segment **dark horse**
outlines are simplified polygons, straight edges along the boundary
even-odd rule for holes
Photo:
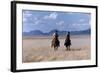
[[[70,38],[70,33],[69,31],[66,37],[64,45],[66,48],[66,50],[70,50],[71,41]]]
[[[53,38],[52,42],[51,47],[54,47],[54,50],[58,50],[58,48],[60,45],[60,43],[58,39],[58,35],[57,31],[53,34]]]

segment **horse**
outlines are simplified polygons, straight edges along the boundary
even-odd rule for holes
[[[52,43],[51,46],[52,48],[53,46],[54,50],[58,50],[58,48],[60,45],[60,43],[58,39],[58,35],[55,35],[54,34],[53,39],[51,43]]]
[[[71,42],[70,37],[70,33],[69,31],[66,37],[64,45],[66,48],[66,50],[70,50]]]

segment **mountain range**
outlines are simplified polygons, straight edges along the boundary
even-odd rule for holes
[[[51,32],[45,33],[39,30],[35,30],[28,32],[23,32],[23,36],[51,36],[55,31],[56,30],[57,31],[59,35],[63,36],[67,34],[68,31],[62,31],[54,29],[54,30],[49,31]],[[86,29],[88,30],[76,31],[71,31],[70,34],[73,35],[80,35],[91,34],[91,29]]]

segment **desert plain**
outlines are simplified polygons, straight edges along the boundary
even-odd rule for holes
[[[74,60],[72,61],[77,60],[86,60],[91,59],[91,39],[90,35],[74,35],[72,36],[71,37],[71,45],[70,49],[71,49],[70,51],[66,51],[66,47],[64,45],[65,37],[59,37],[60,44],[60,48],[59,46],[58,50],[54,51],[53,47],[51,47],[51,45],[52,37],[48,36],[50,37],[46,36],[38,36],[40,37],[34,36],[23,36],[22,56],[22,62],[25,63],[36,62],[40,62],[55,61],[67,61]]]

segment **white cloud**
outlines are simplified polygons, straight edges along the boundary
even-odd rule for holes
[[[29,11],[25,11],[23,14],[23,17],[31,17],[32,15],[33,14]]]
[[[59,30],[64,30],[66,27],[66,25],[64,21],[60,21],[56,23],[56,25]]]
[[[56,19],[58,15],[56,12],[54,12],[48,15],[44,16],[44,19]]]
[[[56,23],[56,25],[63,26],[64,25],[64,21],[59,21],[61,22]]]
[[[25,9],[24,13],[31,13],[31,12],[27,10],[27,12]]]
[[[24,17],[23,20],[24,23],[27,23],[31,25],[37,25],[41,23],[41,20],[36,17],[32,18],[33,17]]]
[[[38,20],[37,16],[36,18],[35,16],[34,21]]]
[[[90,27],[91,26],[87,23],[74,23],[70,25],[73,25],[69,28],[76,30],[76,31],[89,29]]]
[[[86,20],[84,19],[80,19],[79,22],[84,22]]]
[[[30,11],[24,11],[23,14],[23,22],[29,22],[27,21],[31,19],[29,18],[33,15],[32,14]]]
[[[32,16],[31,12],[30,14],[22,14],[24,15],[22,16],[27,18]]]
[[[36,25],[40,23],[41,21],[42,20],[37,20],[33,23]]]
[[[27,18],[23,18],[23,22],[27,22]]]
[[[82,26],[88,26],[90,24],[86,23],[73,23],[72,26],[77,26],[75,27]]]
[[[34,25],[42,24],[44,22],[41,18],[37,17],[35,17],[31,20]]]

